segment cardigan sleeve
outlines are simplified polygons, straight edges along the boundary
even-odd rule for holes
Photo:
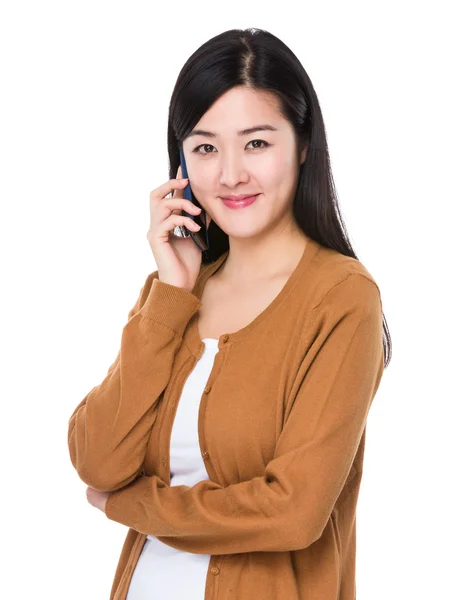
[[[180,345],[186,324],[200,305],[199,299],[190,292],[159,280],[157,271],[153,271],[147,278],[133,307],[128,314],[128,320],[122,331],[120,350],[102,382],[91,390],[75,408],[68,422],[68,442],[70,458],[81,479],[88,485],[100,491],[112,491],[123,487],[133,480],[142,469],[150,431],[156,419],[158,400],[169,381],[174,357]]]
[[[128,486],[111,494],[107,499],[105,513],[107,517],[145,534],[156,536],[169,546],[192,553],[223,554],[262,551],[288,551],[307,547],[320,537],[350,472],[365,426],[368,413],[383,372],[382,308],[378,286],[361,274],[350,274],[326,294],[319,303],[310,310],[301,340],[302,357],[299,366],[296,395],[277,442],[274,458],[268,463],[262,476],[224,487],[211,480],[200,481],[194,486],[169,486],[156,475],[149,477],[142,475]]]

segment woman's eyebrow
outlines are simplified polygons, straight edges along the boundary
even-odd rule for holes
[[[263,124],[239,131],[237,132],[238,136],[248,135],[257,131],[277,131],[279,130],[275,127],[267,124]],[[199,129],[195,129],[190,133],[188,134],[187,138],[189,138],[196,135],[200,135],[212,138],[217,137],[218,133],[215,133]]]

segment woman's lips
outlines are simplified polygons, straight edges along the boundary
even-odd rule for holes
[[[230,200],[221,198],[223,202],[227,207],[235,209],[240,208],[247,206],[251,204],[255,201],[259,194],[256,194],[256,195],[241,199],[242,200]]]

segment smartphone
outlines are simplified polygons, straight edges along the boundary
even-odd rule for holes
[[[188,233],[189,234],[198,247],[203,251],[207,251],[209,247],[208,236],[208,231],[206,225],[206,214],[202,207],[201,215],[193,215],[183,210],[181,211],[181,215],[189,217],[200,226],[200,230],[196,232],[190,231],[184,225],[182,228],[186,238]],[[190,200],[195,206],[200,206],[198,202],[194,201],[190,184],[190,180],[184,188],[184,198]],[[182,149],[180,146],[180,161],[182,169],[182,178],[188,178],[186,163]]]

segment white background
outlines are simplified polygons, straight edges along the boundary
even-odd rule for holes
[[[205,41],[228,28],[264,27],[279,37],[297,54],[313,83],[322,108],[341,209],[356,253],[378,282],[393,343],[393,357],[376,396],[369,417],[363,480],[358,505],[357,600],[453,598],[452,447],[453,297],[452,207],[453,115],[451,26],[447,2],[278,2],[202,2],[180,3],[67,1],[2,2],[0,13],[1,107],[0,114],[0,180],[2,435],[2,546],[8,557],[2,559],[2,598],[107,599],[126,530],[86,502],[85,486],[70,463],[66,437],[69,416],[85,394],[102,380],[116,355],[125,318],[154,263],[147,239],[150,191],[167,180],[167,108],[176,78],[186,59]]]

